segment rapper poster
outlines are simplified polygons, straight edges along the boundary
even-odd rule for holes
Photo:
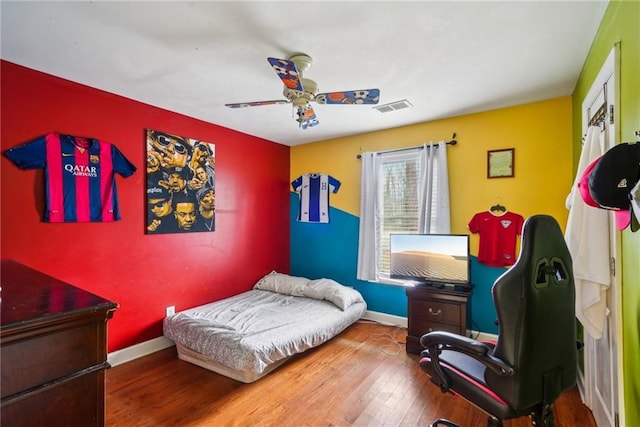
[[[215,144],[153,130],[146,130],[146,162],[147,176],[146,185],[147,217],[146,234],[152,234],[207,232],[215,231]]]

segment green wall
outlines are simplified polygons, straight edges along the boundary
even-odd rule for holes
[[[573,95],[573,130],[574,160],[579,158],[581,147],[581,105],[590,87],[615,43],[620,42],[620,102],[617,116],[621,131],[620,136],[621,142],[639,140],[633,133],[640,129],[640,2],[636,0],[630,1],[611,1],[608,7],[590,51],[584,65]],[[625,410],[625,419],[621,420],[621,425],[632,426],[640,426],[640,352],[640,232],[632,233],[626,230],[621,233],[622,269],[621,284],[622,320],[623,395],[620,400]]]
[[[404,297],[401,290],[382,285],[363,284],[356,280],[353,270],[342,268],[347,264],[353,266],[357,251],[355,232],[357,221],[357,206],[359,198],[359,163],[355,159],[360,151],[384,149],[418,145],[426,140],[449,139],[452,132],[457,132],[460,145],[450,150],[450,182],[456,190],[452,199],[452,232],[465,232],[467,219],[471,213],[489,206],[499,197],[512,209],[526,215],[550,210],[563,226],[567,222],[564,200],[569,191],[581,149],[581,105],[600,68],[615,43],[620,42],[621,59],[620,82],[620,108],[617,114],[623,141],[637,140],[633,133],[640,128],[640,0],[610,2],[583,68],[574,92],[566,108],[553,103],[566,114],[525,113],[522,108],[538,108],[532,105],[430,122],[402,128],[293,147],[291,151],[291,179],[305,172],[318,171],[329,173],[344,182],[339,192],[331,196],[332,223],[323,227],[292,222],[291,238],[292,272],[303,275],[335,277],[364,291],[372,309],[403,316]],[[640,427],[640,301],[640,232],[621,232],[622,268],[622,352],[624,379],[620,401],[626,410],[622,425]],[[519,200],[518,195],[509,185],[522,185],[521,179],[540,179],[541,175],[532,170],[537,152],[529,152],[544,143],[550,138],[535,137],[536,141],[521,142],[517,150],[517,179],[484,181],[482,167],[478,159],[486,155],[486,150],[513,146],[514,135],[529,134],[515,129],[529,128],[528,119],[536,121],[536,126],[530,128],[533,134],[545,122],[545,132],[555,134],[553,151],[568,149],[566,155],[558,154],[559,159],[573,156],[573,174],[570,160],[555,171],[561,175],[553,177],[557,193],[552,202],[537,200]],[[472,309],[478,311],[491,303],[478,301]],[[487,119],[499,122],[496,126],[487,126]],[[569,133],[565,138],[564,127],[570,120]],[[292,193],[292,217],[296,203]],[[483,129],[489,129],[490,135],[482,135]],[[549,153],[543,146],[538,153]],[[547,111],[551,104],[542,103]],[[463,170],[458,178],[456,168]],[[483,182],[481,187],[472,183]]]

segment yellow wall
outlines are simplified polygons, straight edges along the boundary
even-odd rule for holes
[[[331,206],[359,217],[360,183],[360,161],[356,157],[361,151],[377,151],[419,145],[428,141],[450,140],[455,131],[458,142],[457,146],[448,146],[448,157],[450,188],[452,233],[468,233],[467,224],[474,213],[487,209],[498,201],[510,210],[526,217],[540,213],[553,215],[564,229],[568,213],[565,201],[572,184],[572,160],[571,97],[563,97],[555,99],[380,131],[297,146],[291,148],[291,180],[310,171],[327,173],[343,182],[339,192],[331,195]],[[515,177],[487,179],[487,150],[515,148]],[[477,236],[472,236],[471,253],[477,254]],[[399,111],[386,114],[403,114]]]

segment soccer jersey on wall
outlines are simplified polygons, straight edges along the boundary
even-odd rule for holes
[[[337,193],[340,187],[340,181],[326,174],[318,173],[309,173],[296,178],[291,184],[295,192],[299,193],[299,210],[297,218],[298,222],[325,223],[329,223],[329,197],[330,193]]]
[[[507,211],[498,215],[490,211],[483,211],[475,214],[468,225],[469,229],[472,233],[479,233],[480,237],[478,257],[478,261],[489,266],[500,267],[504,267],[512,265],[516,259],[515,253],[516,249],[517,236],[521,235],[524,218],[519,214]]]
[[[44,168],[45,186],[45,206],[42,218],[44,222],[58,223],[63,222],[108,222],[120,220],[115,176],[115,172],[125,177],[131,176],[137,169],[113,144],[97,139],[50,133],[32,141],[5,151],[5,156],[22,169]]]

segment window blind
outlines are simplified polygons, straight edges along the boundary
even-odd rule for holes
[[[388,277],[390,270],[390,258],[389,235],[393,233],[417,233],[419,224],[419,181],[420,166],[418,152],[411,153],[382,155],[380,173],[380,178],[382,198],[381,221],[381,237],[379,249],[379,274]]]

